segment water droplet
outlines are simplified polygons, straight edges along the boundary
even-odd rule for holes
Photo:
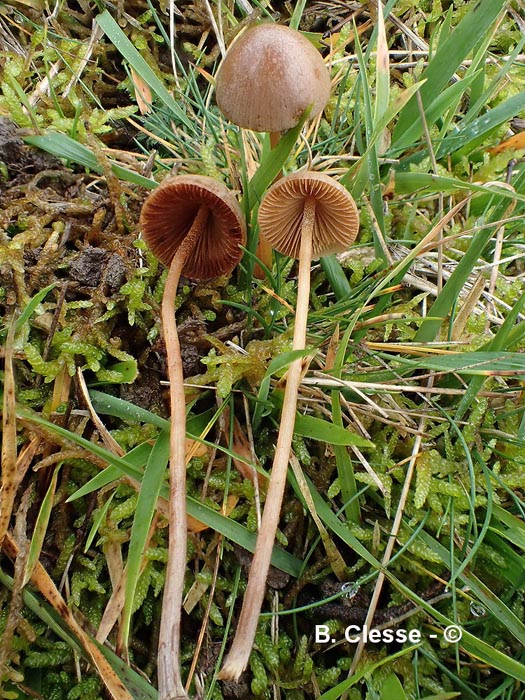
[[[487,615],[487,611],[484,605],[476,601],[472,601],[470,604],[470,611],[473,617],[483,617]]]
[[[341,591],[346,599],[350,600],[356,595],[359,590],[359,585],[354,582],[346,582],[341,585]]]

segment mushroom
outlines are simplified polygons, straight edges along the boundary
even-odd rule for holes
[[[313,258],[345,250],[355,241],[359,225],[357,208],[353,199],[346,189],[328,175],[307,171],[289,175],[274,183],[263,198],[259,210],[260,229],[276,250],[286,255],[299,258],[298,287],[293,344],[293,350],[304,350],[306,343],[306,331],[310,289],[310,267]],[[231,648],[219,676],[222,680],[237,680],[247,665],[252,648],[264,595],[267,576],[285,487],[295,420],[298,393],[302,370],[302,358],[293,361],[288,370],[278,438],[263,515],[237,629]]]
[[[245,243],[245,224],[237,201],[225,186],[209,177],[192,175],[167,178],[148,196],[142,208],[140,222],[143,237],[153,254],[169,269],[162,300],[161,317],[167,357],[167,369],[170,386],[171,423],[170,446],[169,549],[159,637],[158,660],[159,700],[180,700],[188,697],[182,683],[180,664],[180,627],[187,540],[185,441],[186,427],[186,412],[182,364],[173,306],[181,273],[193,279],[204,280],[230,273],[242,256],[241,246]]]
[[[260,132],[270,132],[270,141],[272,149],[277,145],[282,131],[292,128],[298,123],[305,110],[310,107],[309,117],[313,118],[322,112],[330,96],[330,76],[322,57],[309,40],[299,32],[286,26],[268,22],[250,27],[232,44],[220,66],[216,80],[216,98],[218,106],[226,117],[238,126]],[[267,267],[271,268],[271,248],[261,235],[257,255]]]

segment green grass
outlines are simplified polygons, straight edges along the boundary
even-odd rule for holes
[[[310,165],[339,179],[359,202],[361,234],[351,251],[313,265],[308,355],[313,357],[301,389],[288,488],[273,559],[275,569],[246,678],[246,698],[406,700],[458,698],[525,699],[525,502],[525,415],[522,394],[525,334],[523,269],[525,177],[520,148],[500,153],[488,150],[508,137],[510,120],[525,115],[523,37],[513,4],[502,0],[452,5],[387,3],[384,25],[365,9],[331,40],[332,101],[315,131],[304,118],[270,153],[268,136],[243,133],[224,119],[214,104],[213,79],[219,60],[213,29],[204,43],[198,43],[208,18],[206,4],[180,5],[175,79],[169,49],[169,17],[149,0],[140,8],[89,5],[101,34],[83,64],[91,31],[65,0],[45,30],[41,8],[26,1],[13,9],[0,2],[0,32],[7,49],[0,84],[0,110],[23,128],[25,142],[55,155],[73,171],[75,186],[52,186],[54,174],[11,188],[6,168],[19,173],[6,157],[0,247],[0,335],[15,355],[16,406],[5,396],[2,428],[7,435],[16,416],[18,466],[25,470],[10,525],[22,553],[14,567],[5,552],[0,560],[0,695],[7,698],[52,697],[61,700],[104,697],[104,679],[87,667],[84,648],[38,587],[23,585],[39,559],[86,630],[93,638],[120,581],[125,582],[121,617],[101,649],[133,698],[156,698],[155,656],[167,547],[166,529],[158,499],[167,499],[167,418],[158,382],[164,378],[158,311],[165,275],[138,239],[138,214],[146,192],[171,170],[215,176],[237,191],[249,227],[244,260],[231,279],[180,287],[178,319],[199,326],[185,343],[205,359],[188,380],[188,433],[203,450],[188,463],[188,512],[197,521],[189,535],[182,659],[185,678],[195,660],[191,689],[207,700],[231,698],[215,677],[234,630],[256,537],[257,517],[279,424],[283,373],[297,355],[290,352],[296,289],[294,264],[276,253],[265,280],[254,280],[258,204],[276,174]],[[318,645],[312,636],[315,623],[328,623],[332,637],[341,641],[347,623],[370,621],[377,607],[376,625],[422,630],[421,644]],[[123,259],[123,279],[91,286],[67,279],[87,243]],[[209,3],[227,46],[246,15],[248,3]],[[72,377],[79,366],[86,378],[93,408],[106,427],[95,430]],[[133,94],[131,71],[151,90],[151,110],[141,116]],[[310,30],[313,17],[311,3],[297,2],[289,24]],[[345,19],[339,4],[317,3],[321,18]],[[464,632],[460,644],[446,644],[442,631],[455,624]],[[104,141],[127,127],[134,131],[124,146]],[[417,35],[418,52],[407,52],[409,29]],[[40,82],[59,65],[48,92]],[[10,364],[6,363],[1,386],[11,386]],[[258,473],[257,489],[243,474]],[[11,346],[6,334],[16,316]],[[341,584],[353,584],[350,600]]]

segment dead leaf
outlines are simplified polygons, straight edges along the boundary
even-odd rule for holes
[[[15,324],[12,320],[7,336],[5,348],[4,373],[4,385],[2,427],[1,470],[0,509],[0,546],[6,534],[12,513],[17,487],[17,446],[16,439],[17,431],[14,374],[13,361]]]
[[[42,565],[38,561],[31,576],[31,581],[64,621],[79,640],[88,656],[95,666],[101,678],[114,700],[134,700],[131,695],[107,660],[91,638],[83,629],[77,621],[50,577]],[[7,532],[2,547],[5,553],[13,560],[18,556],[18,546]]]
[[[150,89],[146,82],[139,76],[133,68],[131,68],[131,75],[135,91],[135,97],[139,110],[142,115],[147,114],[151,111],[152,98],[152,94]]]
[[[525,130],[524,132],[520,132],[505,140],[501,142],[497,145],[493,147],[487,149],[487,152],[493,155],[498,154],[506,150],[514,150],[525,149]]]
[[[233,442],[232,449],[236,456],[232,458],[235,467],[243,477],[254,483],[255,474],[260,487],[265,485],[267,481],[267,477],[257,471],[252,467],[253,459],[251,447],[249,441],[244,432],[237,418],[234,416]]]
[[[325,364],[325,371],[329,372],[334,368],[335,362],[336,357],[339,345],[339,323],[337,323],[336,327],[332,336],[331,336],[327,350]]]
[[[203,523],[189,514],[187,517],[187,527],[188,531],[195,534],[196,533],[201,532],[209,528],[208,524]],[[237,496],[230,494],[227,499],[226,506],[226,512],[223,514],[227,516],[230,514],[237,504],[239,499]]]

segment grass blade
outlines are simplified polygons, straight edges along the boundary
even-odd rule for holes
[[[311,416],[297,414],[295,422],[295,434],[332,445],[351,446],[355,446],[373,449],[374,447],[373,443],[366,439],[336,424]]]
[[[17,413],[21,419],[41,426],[80,446],[115,467],[120,473],[140,481],[142,477],[142,471],[124,458],[118,457],[101,446],[91,442],[80,436],[44,419],[25,408],[17,405]],[[188,514],[251,552],[255,549],[256,536],[240,524],[222,515],[208,506],[199,502],[191,497],[187,496],[187,506]],[[293,576],[299,576],[301,569],[301,561],[296,557],[278,547],[274,547],[271,564]],[[166,500],[169,495],[167,485],[163,483],[160,493]]]
[[[453,134],[443,139],[437,150],[436,158],[441,159],[462,149],[462,155],[473,149],[479,144],[486,140],[489,133],[516,116],[522,113],[525,107],[525,95],[520,92],[482,115],[464,125],[459,124]]]
[[[510,334],[518,317],[522,310],[525,303],[525,293],[513,307],[498,330],[495,335],[485,346],[488,353],[497,353],[500,349],[504,350],[508,345]],[[455,420],[460,420],[466,412],[481,389],[485,380],[483,376],[477,376],[472,379],[456,411]],[[520,370],[520,361],[523,356],[519,353],[503,353],[503,358],[496,358],[496,363],[503,361],[504,366],[506,358],[513,367],[512,368],[505,368],[501,371],[515,373],[517,374],[525,371],[525,366],[522,365]]]
[[[122,613],[122,620],[120,630],[120,639],[124,648],[127,649],[131,620],[136,589],[141,571],[141,565],[150,527],[155,511],[157,499],[160,493],[169,459],[169,433],[163,430],[156,440],[143,473],[140,490],[132,525],[126,568],[125,598]]]
[[[357,27],[354,27],[356,50],[360,69],[359,76],[364,108],[364,116],[366,139],[366,156],[363,156],[363,162],[355,184],[355,192],[358,196],[364,188],[365,182],[368,184],[371,204],[381,235],[385,236],[385,227],[381,180],[379,170],[377,147],[376,143],[370,144],[375,130],[378,140],[383,134],[377,129],[377,125],[374,121],[371,95],[372,93],[368,80],[366,66],[358,36]],[[378,259],[386,261],[384,249],[374,226],[373,230],[375,255]],[[378,122],[383,115],[378,112],[377,116]]]
[[[476,659],[488,664],[492,667],[501,670],[504,674],[525,683],[525,665],[508,656],[489,644],[481,640],[473,635],[464,628],[461,628],[461,639],[460,644],[462,648]],[[446,627],[455,624],[452,620],[438,612],[435,608],[425,601],[403,584],[402,585],[397,580],[394,584],[399,590],[412,599],[442,625]],[[394,581],[387,571],[386,576]],[[498,619],[502,622],[501,618]]]
[[[421,76],[426,81],[420,92],[422,102],[426,110],[452,77],[462,62],[471,52],[479,41],[479,37],[488,32],[505,5],[505,0],[478,0],[472,8],[440,46],[438,50]],[[393,133],[392,144],[396,149],[411,146],[415,138],[419,138],[423,133],[423,125],[416,100],[414,98],[401,112],[398,123]],[[411,126],[415,123],[419,125],[414,132]],[[410,130],[411,136],[407,139],[404,135]]]
[[[176,119],[192,134],[196,134],[194,123],[189,119],[174,98],[130,41],[108,11],[104,10],[95,20],[122,56],[127,60],[134,70],[158,97],[166,108],[170,110]]]
[[[414,645],[388,655],[378,661],[374,661],[369,664],[364,665],[364,667],[345,680],[339,683],[335,686],[318,697],[317,700],[338,700],[353,686],[367,676],[371,674],[386,663],[391,663],[411,652],[420,645]]]
[[[98,173],[102,173],[102,169],[95,156],[90,149],[66,135],[57,132],[49,131],[48,133],[40,136],[29,136],[24,138],[24,141],[49,153],[58,158],[62,158],[80,165]],[[113,162],[112,161],[111,166],[116,176],[125,181],[150,189],[156,188],[157,184],[154,180],[145,177],[134,171],[129,170]]]
[[[45,298],[50,291],[56,287],[56,283],[52,283],[38,292],[33,296],[15,322],[15,331],[20,332],[25,323],[29,320],[39,305]]]
[[[54,471],[48,488],[41,505],[30,542],[29,550],[22,585],[23,588],[30,580],[36,563],[39,559],[50,519],[56,489],[59,467],[56,467]]]
[[[465,284],[474,266],[494,234],[500,220],[504,218],[508,205],[507,201],[503,201],[499,198],[493,197],[494,210],[488,215],[489,221],[497,222],[492,226],[481,229],[475,234],[468,249],[458,264],[428,312],[433,317],[424,320],[414,338],[414,342],[431,342],[435,339],[446,317],[450,313],[461,290]],[[522,172],[516,182],[516,190],[520,191],[525,183],[525,176]]]

